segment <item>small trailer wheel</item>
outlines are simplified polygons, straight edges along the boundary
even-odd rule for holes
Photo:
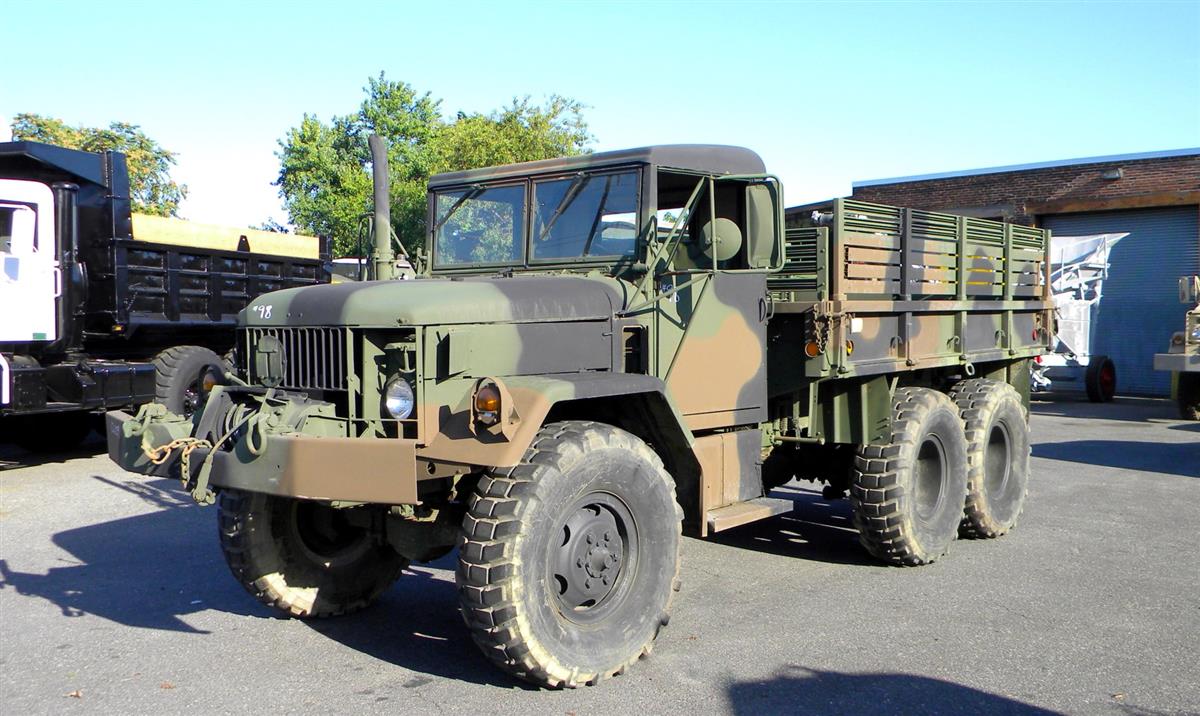
[[[1111,402],[1116,394],[1117,377],[1115,365],[1111,359],[1106,356],[1091,356],[1085,375],[1085,386],[1088,399],[1092,402]]]
[[[901,388],[895,392],[891,439],[887,445],[862,445],[855,459],[854,477],[851,486],[851,504],[861,543],[875,557],[897,566],[913,566],[931,563],[944,554],[955,537],[961,520],[967,479],[967,442],[958,409],[945,394],[926,388]]]

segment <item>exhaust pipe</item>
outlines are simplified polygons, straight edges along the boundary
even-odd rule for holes
[[[374,235],[373,278],[377,280],[389,280],[395,278],[395,258],[391,242],[389,180],[387,150],[387,140],[376,134],[372,134],[367,138],[372,158],[373,170]]]

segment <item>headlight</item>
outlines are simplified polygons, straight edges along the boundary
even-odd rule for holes
[[[402,377],[396,376],[387,383],[384,394],[384,409],[394,418],[400,420],[408,418],[412,414],[415,404],[414,393],[409,383]]]
[[[1190,338],[1191,342],[1200,342],[1200,320],[1197,320],[1192,327],[1191,332]]]

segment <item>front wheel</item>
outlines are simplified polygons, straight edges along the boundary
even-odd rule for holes
[[[381,544],[362,518],[370,516],[351,512],[365,508],[337,509],[318,502],[224,489],[220,494],[219,513],[220,543],[229,568],[245,589],[265,604],[294,617],[328,617],[356,611],[370,604],[399,577],[407,562],[387,544]]]
[[[551,424],[541,430],[518,467],[495,470],[482,477],[470,501],[461,542],[457,578],[463,616],[484,653],[505,671],[535,684],[555,688],[590,684],[621,672],[648,652],[661,627],[666,624],[677,584],[682,512],[675,500],[674,484],[658,457],[644,442],[624,431],[604,424],[574,421]]]

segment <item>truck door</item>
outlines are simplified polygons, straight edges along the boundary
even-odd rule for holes
[[[55,247],[53,197],[49,188],[40,183],[14,180],[0,180],[0,342],[54,341],[57,337],[55,304],[62,288]]]
[[[675,402],[693,430],[762,422],[766,417],[766,326],[769,310],[766,289],[766,270],[752,270],[752,242],[746,242],[747,230],[755,231],[755,221],[747,221],[749,190],[745,184],[721,181],[708,183],[718,199],[715,213],[707,204],[706,196],[697,202],[670,271],[659,276],[656,327],[658,375],[664,379]]]

